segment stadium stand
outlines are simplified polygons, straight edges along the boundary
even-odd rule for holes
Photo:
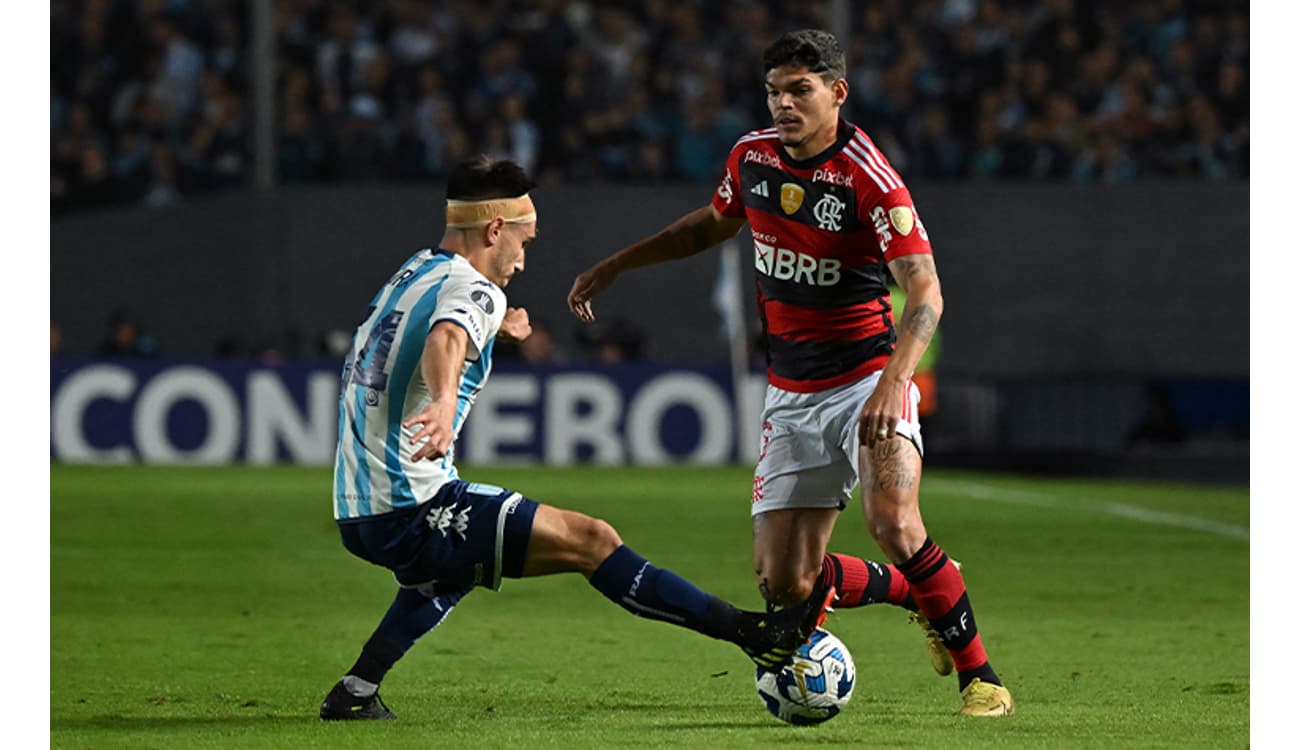
[[[767,122],[758,58],[765,45],[787,28],[828,25],[827,2],[559,2],[280,0],[275,9],[277,83],[277,181],[282,184],[439,180],[460,156],[480,150],[513,158],[547,181],[713,181],[735,137]],[[1249,142],[1248,3],[1163,0],[1108,2],[985,0],[883,0],[853,11],[847,115],[868,130],[902,172],[921,180],[1040,180],[1122,184],[1153,179],[1246,180]],[[247,4],[197,0],[54,0],[51,12],[51,213],[114,205],[168,205],[189,196],[249,183],[253,169]]]

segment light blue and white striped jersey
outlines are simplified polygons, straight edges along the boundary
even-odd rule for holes
[[[426,408],[432,399],[419,367],[426,338],[435,323],[448,320],[463,327],[468,334],[467,360],[463,365],[453,429],[458,435],[471,406],[490,373],[493,344],[507,308],[504,292],[474,269],[464,257],[447,251],[424,249],[412,256],[377,294],[364,321],[358,327],[343,368],[339,407],[338,438],[334,483],[335,519],[358,518],[413,507],[432,497],[444,483],[458,478],[453,461],[454,444],[444,459],[411,461],[414,446],[401,422]]]

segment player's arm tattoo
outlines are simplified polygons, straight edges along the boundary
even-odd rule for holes
[[[913,334],[922,341],[928,344],[937,328],[938,317],[934,309],[929,305],[924,303],[914,307],[909,300],[901,324],[901,329]]]
[[[937,274],[933,257],[927,254],[915,254],[899,257],[890,263],[889,268],[898,282],[909,295],[900,326],[900,331],[909,332],[922,341],[928,344],[937,328],[939,315],[936,310],[923,300],[915,305],[911,293],[913,282],[919,278],[926,276],[932,277],[937,283]]]
[[[889,268],[895,279],[904,290],[909,290],[912,280],[916,277],[922,275],[931,275],[937,277],[937,272],[932,254],[913,254],[899,257],[889,263]]]
[[[872,450],[873,481],[878,489],[887,491],[896,489],[911,490],[917,486],[917,472],[915,457],[910,446],[905,445],[907,439],[899,437],[894,439],[878,442]]]

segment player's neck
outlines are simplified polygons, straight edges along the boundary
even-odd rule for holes
[[[439,244],[439,248],[462,256],[467,255],[467,251],[463,235],[460,231],[448,230],[444,234]]]
[[[836,142],[838,135],[838,119],[837,119],[802,143],[795,146],[783,145],[788,155],[795,160],[803,161],[816,156],[832,146]]]

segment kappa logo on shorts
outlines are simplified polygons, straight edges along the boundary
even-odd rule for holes
[[[756,475],[753,480],[752,503],[756,503],[762,500],[764,496],[764,491],[763,487],[764,483],[764,479],[762,476]]]
[[[466,540],[466,532],[468,528],[468,514],[469,506],[459,509],[454,506],[441,507],[432,509],[427,517],[426,521],[430,529],[439,531],[444,537],[448,536],[448,530],[454,530],[462,540]]]

